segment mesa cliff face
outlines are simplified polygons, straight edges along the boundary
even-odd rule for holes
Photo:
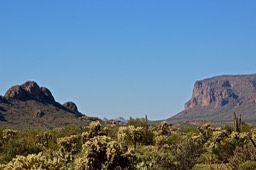
[[[196,81],[194,87],[192,97],[184,106],[184,111],[174,116],[172,119],[176,119],[180,118],[186,120],[196,119],[211,120],[231,119],[232,115],[231,112],[241,112],[242,116],[246,119],[256,119],[256,101],[256,74],[251,75],[247,75],[225,76],[220,76],[202,80]]]

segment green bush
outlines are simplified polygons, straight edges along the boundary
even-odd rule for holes
[[[255,170],[256,168],[256,161],[245,161],[247,162],[243,162],[238,166],[238,170]]]

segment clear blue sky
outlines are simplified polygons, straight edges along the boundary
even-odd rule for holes
[[[0,94],[3,95],[10,86],[30,80],[36,81],[39,85],[48,87],[58,102],[62,103],[70,100],[75,102],[82,113],[93,116],[113,118],[120,116],[127,118],[131,117],[143,117],[146,113],[150,119],[161,119],[168,118],[182,110],[185,102],[192,96],[192,89],[195,81],[216,75],[229,74],[247,74],[256,73],[256,0],[250,0],[179,0],[165,0],[161,1],[143,0],[83,0],[79,1],[53,0],[36,1],[32,0],[1,0],[0,5]]]

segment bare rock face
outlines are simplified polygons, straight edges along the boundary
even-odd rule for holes
[[[39,110],[37,112],[33,113],[33,118],[40,118],[44,116],[45,114],[43,111]]]
[[[256,75],[246,75],[244,76],[221,76],[203,80],[196,82],[194,86],[192,98],[185,104],[185,110],[189,110],[198,107],[205,107],[213,109],[220,109],[224,107],[227,108],[232,108],[241,104],[251,102],[256,102]]]
[[[55,102],[55,100],[52,94],[49,89],[48,89],[45,87],[41,87],[40,90],[40,96],[39,94],[40,98],[44,101],[47,101],[51,103],[54,102]]]
[[[168,120],[173,123],[176,122],[196,120],[213,121],[233,121],[233,113],[236,112],[242,116],[242,120],[251,122],[254,121],[256,122],[256,74],[252,74],[250,75],[228,75],[218,76],[198,81],[196,81],[193,90],[192,98],[186,103],[185,102],[184,110],[175,115]]]
[[[70,101],[68,102],[66,102],[62,105],[69,109],[73,111],[78,112],[78,108],[77,108],[76,104]]]
[[[19,86],[19,85],[14,86],[9,89],[5,94],[5,98],[10,99],[29,100],[37,100],[50,103],[55,102],[54,98],[51,93],[47,88],[43,87],[39,87],[37,83],[33,81],[28,81],[23,84]]]
[[[7,91],[5,94],[5,96],[7,99],[11,98],[15,99],[19,99],[22,100],[27,98],[29,94],[29,93],[20,86],[18,85],[14,85],[16,86],[13,86],[8,90]]]
[[[0,103],[8,103],[8,102],[5,97],[1,96],[0,97]]]
[[[22,88],[30,94],[36,96],[37,96],[39,95],[41,90],[40,89],[40,88],[36,82],[32,81],[29,81],[25,82],[25,83],[21,85],[21,89]]]

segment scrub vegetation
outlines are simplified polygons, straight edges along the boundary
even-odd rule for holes
[[[92,121],[89,125],[82,129],[80,128],[68,127],[49,129],[31,129],[27,130],[1,129],[0,134],[0,169],[59,169],[98,170],[102,169],[111,170],[128,170],[132,169],[157,170],[199,170],[214,170],[220,169],[229,170],[236,169],[247,170],[256,168],[256,128],[244,123],[234,115],[234,125],[223,127],[216,127],[206,124],[197,128],[175,128],[171,126],[165,121],[159,123],[149,124],[146,119],[136,119],[130,118],[127,124],[123,125],[113,124],[97,121]]]

